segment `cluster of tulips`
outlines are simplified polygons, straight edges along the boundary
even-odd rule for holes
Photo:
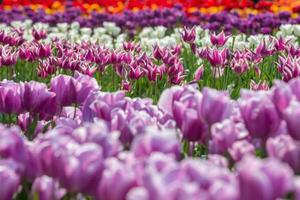
[[[296,78],[287,83],[278,81],[269,91],[260,91],[242,90],[240,99],[234,100],[230,98],[228,92],[205,88],[201,92],[192,86],[173,86],[162,93],[156,106],[149,98],[127,98],[124,92],[101,92],[95,79],[77,72],[74,77],[60,74],[52,79],[49,86],[35,81],[17,83],[5,80],[0,83],[0,109],[3,123],[0,134],[0,174],[2,188],[0,192],[1,199],[59,199],[104,199],[108,200],[141,199],[254,199],[300,198],[300,189],[298,173],[300,172],[300,139],[298,118],[300,114],[300,79]]]
[[[300,18],[295,18],[288,12],[257,14],[243,18],[232,11],[209,15],[198,12],[190,13],[180,6],[158,10],[127,11],[117,14],[93,12],[85,15],[83,11],[68,4],[65,11],[48,15],[44,9],[35,10],[28,7],[0,11],[0,200],[80,200],[197,200],[201,199],[252,200],[300,199],[300,100]]]
[[[15,22],[13,27],[3,25],[4,29],[0,33],[0,75],[1,79],[11,79],[15,81],[27,81],[34,80],[49,83],[51,78],[59,74],[73,75],[77,71],[87,75],[96,77],[97,82],[101,85],[103,91],[115,91],[119,89],[126,90],[131,97],[149,97],[157,101],[162,91],[169,86],[187,83],[192,84],[198,84],[201,88],[207,86],[219,89],[229,89],[231,97],[237,97],[241,88],[250,88],[254,90],[267,90],[275,78],[287,81],[299,76],[299,56],[298,39],[300,35],[300,25],[282,25],[276,36],[264,35],[248,36],[244,34],[230,35],[223,33],[215,34],[198,27],[174,29],[171,33],[165,27],[145,28],[136,35],[136,40],[132,41],[127,33],[122,33],[121,28],[112,23],[105,22],[103,27],[94,29],[84,28],[80,29],[78,23],[74,23],[70,26],[66,24],[60,24],[56,27],[48,27],[44,24],[37,24],[32,28],[26,27],[32,22],[21,23]]]

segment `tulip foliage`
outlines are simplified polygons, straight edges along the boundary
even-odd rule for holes
[[[35,13],[25,9],[23,14],[5,11],[3,16],[11,16],[0,28],[0,200],[24,199],[55,200],[91,199],[102,200],[193,200],[206,199],[251,200],[300,199],[300,73],[299,66],[300,52],[299,47],[300,27],[286,14],[262,14],[278,21],[270,31],[262,21],[256,22],[257,16],[252,16],[246,28],[238,23],[234,26],[226,27],[230,23],[235,24],[234,20],[217,28],[213,28],[222,16],[234,16],[241,21],[246,20],[232,13],[214,14],[195,27],[190,16],[181,16],[177,7],[168,9],[153,11],[126,12],[119,15],[132,19],[133,24],[126,23],[110,14],[101,15],[107,21],[88,22],[97,19],[99,13],[95,13],[90,17],[76,18],[76,10],[74,15]],[[13,21],[19,14],[25,22]],[[170,16],[176,15],[176,9],[180,22]],[[163,24],[160,19],[169,17]],[[64,21],[60,15],[69,16]],[[177,23],[166,23],[173,20]]]

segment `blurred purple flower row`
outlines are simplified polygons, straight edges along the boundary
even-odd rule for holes
[[[161,95],[157,106],[148,99],[126,97],[124,92],[100,92],[100,87],[94,78],[76,72],[74,77],[63,75],[59,75],[51,79],[49,86],[35,81],[18,83],[5,80],[0,83],[0,110],[2,118],[17,116],[17,121],[9,120],[9,124],[0,126],[0,174],[1,180],[0,199],[11,199],[26,187],[26,182],[33,183],[27,194],[29,199],[37,196],[41,199],[60,199],[66,195],[87,195],[99,199],[113,200],[164,199],[251,199],[255,198],[271,200],[284,197],[293,193],[296,199],[300,198],[299,176],[294,175],[300,173],[300,125],[298,121],[300,113],[300,79],[296,78],[288,82],[277,81],[269,91],[258,91],[242,90],[241,97],[236,100],[231,99],[228,92],[205,88],[201,92],[191,85],[183,86],[174,86],[165,90]],[[200,152],[201,159],[197,157],[200,147],[206,149],[207,153]],[[254,158],[255,154],[262,158]],[[16,122],[20,128],[13,125]]]
[[[243,18],[236,13],[226,11],[214,14],[203,14],[199,12],[188,14],[185,13],[180,6],[172,8],[167,8],[160,10],[144,10],[136,12],[129,11],[125,11],[119,14],[115,14],[92,12],[89,17],[85,17],[80,8],[71,7],[67,7],[65,11],[49,15],[42,9],[35,11],[28,7],[22,8],[21,9],[15,8],[11,10],[0,10],[0,22],[8,24],[13,21],[31,19],[34,23],[37,22],[49,23],[51,25],[55,25],[58,23],[65,23],[79,22],[82,27],[97,27],[101,26],[103,22],[107,21],[114,22],[125,30],[129,31],[129,33],[134,33],[139,27],[156,26],[160,25],[171,28],[176,26],[179,24],[186,26],[200,25],[212,31],[218,31],[222,29],[229,33],[234,30],[238,30],[244,33],[252,34],[263,33],[268,34],[283,24],[296,24],[300,22],[300,17],[296,18],[292,18],[290,12],[282,12],[278,14],[268,13],[253,15]]]
[[[171,130],[163,130],[149,129],[134,139],[130,151],[123,151],[115,132],[109,132],[105,124],[100,121],[93,124],[88,123],[71,131],[59,128],[38,137],[33,142],[29,142],[20,135],[20,130],[14,127],[9,128],[1,127],[0,139],[0,175],[2,182],[1,199],[8,200],[17,195],[23,180],[33,182],[31,190],[27,192],[28,198],[37,196],[42,200],[60,199],[67,194],[80,194],[92,196],[96,199],[117,200],[130,199],[134,200],[143,199],[155,200],[166,199],[193,199],[252,199],[257,197],[268,200],[284,197],[289,193],[295,193],[295,198],[299,199],[299,178],[295,176],[289,166],[273,158],[261,159],[250,156],[246,156],[236,164],[234,172],[228,169],[228,163],[224,157],[217,155],[209,155],[207,160],[187,158],[179,161],[180,142],[176,138],[176,132]]]

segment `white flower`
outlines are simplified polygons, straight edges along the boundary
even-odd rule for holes
[[[111,22],[105,22],[104,21],[103,26],[106,30],[107,33],[113,36],[117,36],[121,31],[121,28],[115,25],[115,23]]]

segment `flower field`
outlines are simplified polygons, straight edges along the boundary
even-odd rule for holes
[[[215,0],[165,1],[148,0],[112,1],[34,1],[4,0],[0,6],[0,200],[206,200],[275,200],[279,199],[300,200],[300,14],[300,0],[286,1]]]

